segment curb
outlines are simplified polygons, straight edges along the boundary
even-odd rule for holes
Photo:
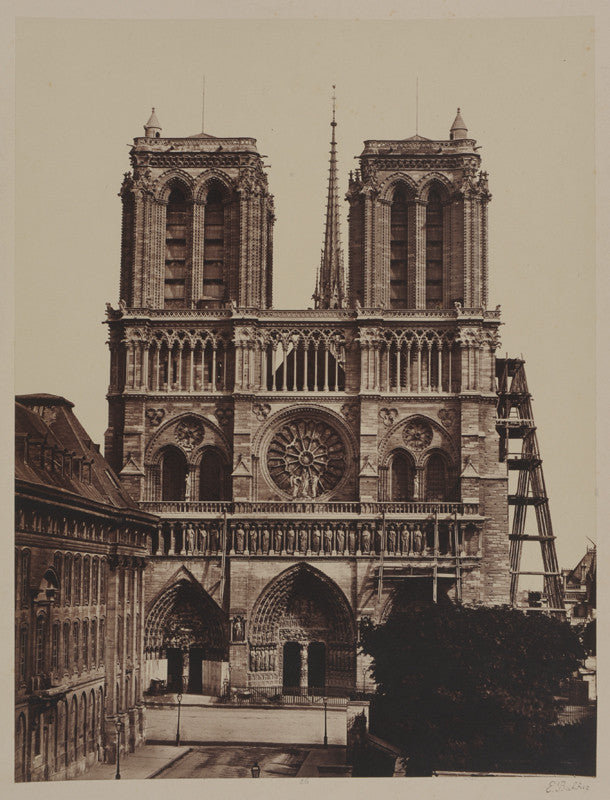
[[[145,775],[145,779],[153,779],[157,777],[161,774],[167,769],[175,765],[176,764],[192,752],[192,748],[190,746],[189,749],[175,757],[161,767],[156,770],[152,773],[146,776]]]
[[[189,748],[190,753],[194,747],[213,746],[239,747],[247,746],[254,747],[291,748],[295,748],[311,750],[345,748],[347,745],[339,743],[335,744],[330,743],[325,749],[324,744],[307,742],[301,743],[264,742],[262,741],[232,741],[234,740],[188,740],[182,743]],[[146,745],[160,745],[165,746],[173,744],[170,740],[146,739]],[[165,766],[169,766],[179,760],[188,753],[185,753],[178,756]],[[166,768],[161,767],[159,772]]]

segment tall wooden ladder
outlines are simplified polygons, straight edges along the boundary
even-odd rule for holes
[[[500,437],[500,460],[505,461],[509,470],[518,472],[516,493],[508,496],[509,507],[513,508],[509,550],[510,566],[510,601],[513,606],[528,611],[533,609],[529,606],[520,605],[518,591],[520,575],[538,575],[543,577],[544,594],[547,604],[543,609],[557,616],[565,615],[561,577],[558,565],[549,507],[531,404],[531,396],[528,390],[523,358],[496,358],[496,370],[498,401],[496,426]],[[542,571],[521,571],[521,557],[524,542],[539,542],[542,559]],[[535,509],[537,534],[526,533],[526,512],[531,505]],[[521,446],[512,446],[520,440]]]

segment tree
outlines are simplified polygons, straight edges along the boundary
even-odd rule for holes
[[[510,771],[509,765],[527,765],[541,755],[556,715],[554,696],[559,693],[559,683],[575,671],[584,653],[577,637],[568,624],[540,613],[528,615],[507,607],[473,607],[421,603],[414,604],[379,626],[364,626],[362,633],[362,650],[373,657],[372,673],[378,685],[372,711],[379,732],[403,750],[408,773],[429,775],[433,769],[452,769]]]

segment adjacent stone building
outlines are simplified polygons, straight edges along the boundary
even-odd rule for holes
[[[166,681],[169,689],[220,694],[231,688],[272,694],[298,692],[345,693],[365,686],[367,666],[356,653],[360,620],[380,621],[414,598],[500,604],[509,600],[507,468],[500,458],[496,419],[496,353],[500,310],[488,309],[487,208],[490,196],[479,150],[458,113],[446,141],[421,137],[365,142],[358,169],[349,179],[349,266],[345,280],[339,235],[335,124],[333,115],[326,233],[313,310],[277,310],[272,307],[273,198],[254,138],[210,136],[166,137],[153,111],[143,137],[135,138],[121,191],[123,210],[120,303],[107,311],[110,350],[109,423],[105,442],[107,459],[143,512],[157,513],[161,521],[152,538],[143,611],[145,665],[141,682]]]
[[[43,394],[16,397],[15,606],[15,780],[30,781],[65,779],[77,775],[98,760],[114,759],[118,720],[121,724],[121,749],[132,750],[143,738],[142,692],[144,687],[142,630],[145,610],[144,571],[148,537],[155,528],[155,518],[139,510],[72,412],[73,404],[61,397]]]

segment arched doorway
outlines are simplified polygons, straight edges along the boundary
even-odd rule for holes
[[[278,685],[286,689],[293,688],[316,693],[341,693],[351,690],[355,686],[356,645],[355,626],[352,611],[343,593],[333,581],[311,565],[304,564],[289,568],[280,575],[266,588],[257,601],[249,629],[250,655],[250,669],[248,679],[251,686]]]
[[[219,695],[221,690],[222,665],[227,659],[227,624],[223,612],[198,583],[185,575],[159,596],[153,605],[146,622],[145,649],[147,656],[147,686],[155,679],[166,680],[169,691]]]

